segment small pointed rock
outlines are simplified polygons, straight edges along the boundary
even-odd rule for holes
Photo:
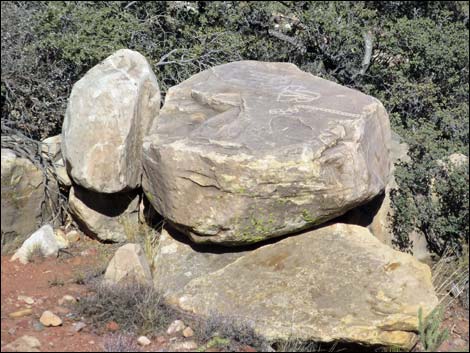
[[[187,338],[194,336],[194,332],[192,328],[188,326],[189,327],[186,327],[183,331],[183,335],[186,339]]]

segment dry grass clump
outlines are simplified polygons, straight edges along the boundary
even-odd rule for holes
[[[138,243],[142,246],[145,255],[149,263],[151,270],[153,270],[155,265],[154,260],[158,250],[159,238],[160,232],[157,230],[163,227],[163,221],[154,227],[151,227],[145,223],[141,222],[133,222],[128,218],[123,218],[119,221],[122,223],[127,240],[130,243]]]
[[[465,245],[462,254],[459,256],[454,252],[452,248],[447,248],[442,256],[432,268],[433,278],[432,278],[434,287],[439,300],[439,305],[445,308],[459,298],[463,299],[466,295],[468,299],[469,267],[469,252],[468,245]]]
[[[29,262],[33,262],[38,259],[44,259],[44,254],[43,254],[41,245],[38,241],[38,243],[34,243],[32,247],[29,250],[26,256],[27,261]]]
[[[111,321],[115,321],[125,332],[147,335],[166,329],[175,315],[175,310],[168,306],[163,300],[161,294],[152,287],[138,282],[133,279],[121,284],[108,284],[96,281],[89,284],[92,294],[81,299],[77,304],[77,309],[80,315],[88,318],[95,327],[99,327]]]
[[[206,343],[205,348],[215,348],[224,349],[228,351],[236,351],[245,346],[250,346],[259,351],[273,351],[271,347],[266,340],[265,340],[254,331],[253,326],[248,320],[240,318],[224,316],[213,313],[206,318],[198,320],[198,322],[193,324],[197,337]]]
[[[141,352],[140,347],[136,343],[135,339],[130,336],[119,334],[113,334],[105,337],[104,344],[104,352]]]

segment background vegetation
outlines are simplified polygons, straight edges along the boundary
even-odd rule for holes
[[[391,196],[395,212],[394,229],[398,244],[406,249],[410,232],[415,229],[425,235],[433,251],[440,255],[449,244],[459,252],[469,237],[469,179],[468,162],[458,168],[437,163],[454,153],[468,154],[469,138],[469,2],[448,1],[436,2],[398,1],[338,2],[281,1],[265,2],[228,1],[162,2],[127,1],[79,2],[15,2],[1,2],[2,70],[1,77],[2,131],[8,125],[38,140],[59,133],[69,94],[73,84],[90,68],[119,48],[130,48],[143,53],[151,63],[164,93],[170,87],[211,66],[241,59],[292,62],[304,70],[362,91],[380,99],[388,110],[393,128],[410,146],[411,162],[398,166],[396,176],[400,189]],[[373,50],[367,56],[366,45]]]

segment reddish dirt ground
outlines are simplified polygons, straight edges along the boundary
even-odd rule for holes
[[[58,258],[37,258],[31,263],[23,265],[18,262],[10,262],[11,256],[1,256],[1,342],[2,352],[7,344],[24,335],[35,336],[41,343],[40,350],[45,352],[60,351],[70,352],[77,351],[104,351],[105,334],[96,332],[92,327],[86,326],[81,332],[74,332],[72,324],[81,320],[73,312],[72,308],[59,305],[58,301],[65,295],[71,295],[79,299],[86,294],[87,289],[85,285],[77,284],[84,275],[103,267],[107,263],[114,252],[115,246],[101,244],[91,239],[82,237],[80,241],[67,250],[71,254],[63,254]],[[450,335],[448,340],[442,344],[438,351],[468,351],[469,343],[469,312],[462,307],[459,302],[455,302],[446,312],[443,324],[449,331]],[[45,327],[40,331],[34,328],[44,310],[49,310],[60,316],[63,321],[62,326],[54,327]],[[168,343],[176,339],[163,335],[151,338],[153,343],[141,350],[148,351],[163,351],[168,348]],[[8,314],[31,307],[32,311],[30,315],[18,318],[10,318]],[[34,304],[30,305],[19,299],[19,295],[34,298]]]
[[[1,343],[2,347],[7,344],[24,335],[29,335],[38,338],[41,343],[41,351],[91,351],[102,350],[102,338],[84,330],[78,333],[73,333],[71,329],[74,320],[68,318],[69,309],[57,303],[66,294],[76,297],[82,296],[86,290],[85,286],[73,283],[78,271],[87,271],[91,266],[96,265],[96,257],[84,254],[86,256],[78,256],[65,259],[55,258],[37,259],[32,263],[23,265],[18,262],[10,262],[10,256],[2,256],[1,261]],[[46,327],[41,331],[35,331],[33,324],[45,310],[51,310],[62,318],[64,325],[57,327]],[[13,319],[9,317],[10,313],[26,308],[32,308],[32,315]],[[29,305],[17,298],[22,295],[34,298],[35,304]]]

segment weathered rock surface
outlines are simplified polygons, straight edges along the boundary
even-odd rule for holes
[[[171,293],[183,289],[186,284],[193,279],[223,268],[237,259],[241,256],[248,253],[248,251],[228,251],[229,249],[223,249],[226,251],[212,251],[206,246],[188,243],[187,239],[181,234],[171,229],[171,236],[168,229],[164,228],[161,233],[159,241],[159,248],[155,258],[154,283],[157,289],[163,293]]]
[[[304,72],[291,64],[244,61],[218,66],[198,74],[169,90],[157,123],[153,126],[152,133],[144,139],[143,152],[144,173],[143,186],[146,195],[157,211],[197,242],[214,242],[232,245],[251,243],[308,228],[338,216],[357,206],[366,202],[384,190],[388,180],[390,166],[388,154],[390,135],[389,121],[386,111],[377,99]]]
[[[214,266],[206,266],[204,273],[184,273],[193,269],[198,270],[198,264],[208,257],[208,253],[192,251],[190,245],[180,245],[179,241],[167,235],[156,259],[156,267],[170,268],[167,263],[175,261],[175,252],[167,250],[186,251],[185,264],[172,267],[176,271],[170,275],[187,278],[186,283],[171,280],[161,271],[154,274],[156,285],[166,285],[165,298],[185,310],[202,315],[212,315],[216,313],[224,316],[241,318],[253,323],[256,331],[267,339],[276,340],[289,338],[327,342],[337,340],[410,347],[415,337],[413,331],[417,329],[419,306],[426,315],[436,306],[438,301],[432,286],[430,268],[408,254],[398,252],[380,242],[366,228],[354,225],[334,224],[301,234],[289,237],[229,259],[224,266],[219,266],[221,262],[213,260]],[[212,257],[226,258],[226,253],[211,253]]]
[[[13,352],[40,352],[40,348],[41,344],[37,338],[32,336],[25,335],[2,347],[2,351]]]
[[[106,241],[123,242],[127,240],[126,233],[126,227],[134,227],[138,225],[139,196],[137,192],[133,191],[126,193],[107,194],[97,193],[90,191],[75,185],[71,188],[69,198],[69,205],[70,211],[81,228],[82,231],[90,236]]]
[[[1,148],[1,234],[2,254],[9,252],[14,249],[29,235],[36,230],[41,221],[42,213],[41,205],[44,195],[43,172],[32,163],[32,162],[25,158],[18,157],[12,150]]]
[[[79,185],[95,192],[112,193],[133,189],[139,186],[142,173],[141,162],[141,147],[143,134],[147,131],[160,108],[160,93],[157,80],[149,64],[142,55],[134,51],[121,49],[87,72],[85,76],[74,85],[69,100],[62,131],[62,152],[70,176]]]
[[[391,164],[391,170],[384,194],[377,197],[365,205],[355,208],[348,213],[345,218],[345,222],[356,224],[367,227],[371,232],[375,236],[382,242],[392,247],[394,238],[392,227],[392,222],[393,212],[390,195],[391,191],[398,188],[394,175],[395,164],[401,162],[410,162],[411,160],[408,154],[409,145],[404,142],[400,136],[392,131],[389,156]]]
[[[61,147],[61,143],[62,139],[61,135],[56,135],[43,140],[41,147],[43,155],[46,155],[52,161],[53,165],[53,170],[49,170],[49,175],[52,177],[57,177],[57,181],[65,188],[70,188],[72,185],[72,183],[69,176],[68,176],[64,161],[62,157]]]
[[[59,249],[67,248],[68,243],[65,239],[55,234],[53,229],[50,225],[46,224],[39,229],[30,236],[15,253],[12,257],[11,261],[19,260],[23,265],[29,262],[31,255],[37,248],[43,256],[57,256]]]
[[[141,246],[138,244],[126,244],[118,249],[107,267],[104,278],[108,283],[116,284],[124,280],[136,280],[146,284],[152,284],[152,277],[149,265]]]

